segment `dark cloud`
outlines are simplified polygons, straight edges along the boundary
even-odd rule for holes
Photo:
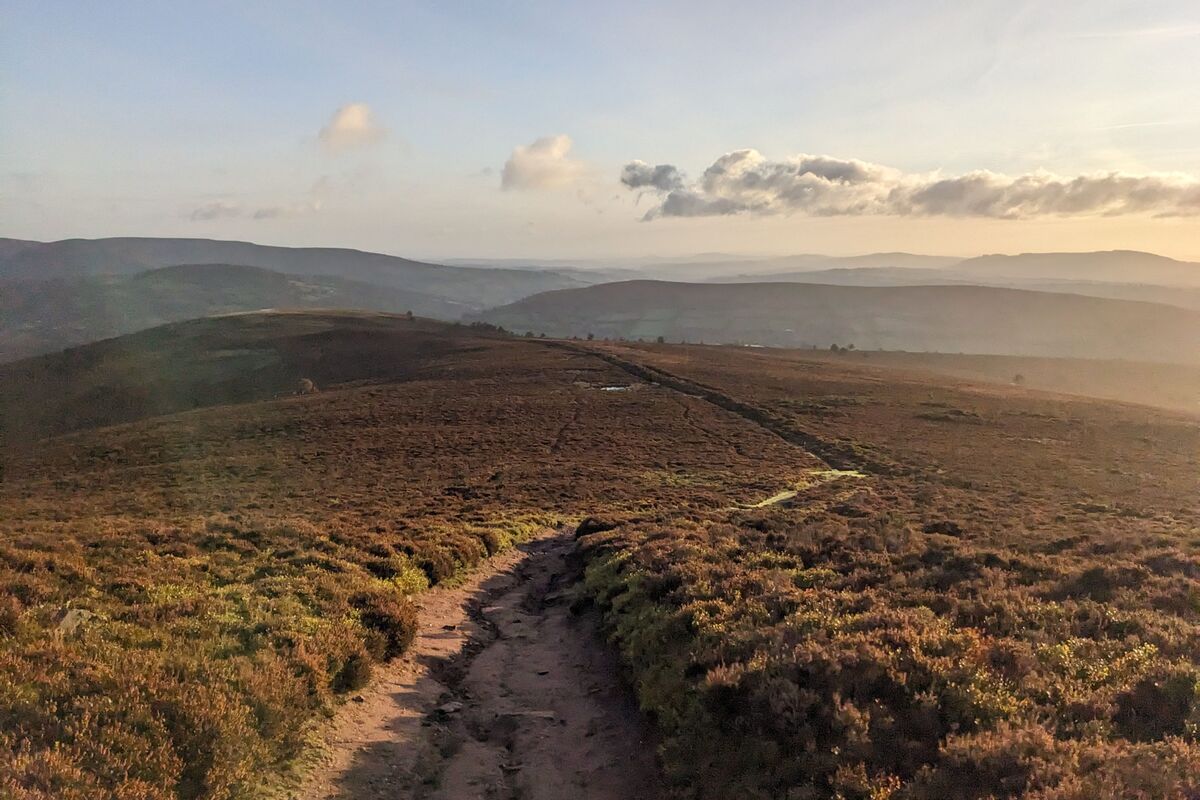
[[[662,199],[644,218],[755,214],[800,213],[815,216],[860,215],[962,216],[1004,218],[1025,218],[1049,216],[1113,215],[1200,216],[1200,179],[1186,175],[1133,175],[1116,172],[1065,178],[1041,171],[1012,177],[983,170],[953,177],[909,173],[864,161],[806,154],[775,162],[750,149],[726,153],[707,168],[699,180],[689,185],[673,164],[653,166],[637,161],[625,165],[620,179],[629,189],[646,189],[659,193]]]
[[[621,177],[621,183],[631,189],[649,188],[664,192],[668,192],[682,188],[684,183],[683,176],[676,167],[667,164],[652,166],[642,161],[634,161],[624,167]]]

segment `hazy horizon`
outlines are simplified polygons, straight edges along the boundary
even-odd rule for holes
[[[556,264],[566,267],[596,268],[669,264],[701,263],[705,261],[738,262],[770,261],[806,257],[827,257],[834,260],[890,255],[901,255],[964,260],[986,256],[1063,255],[1116,252],[1143,253],[1188,262],[1200,262],[1200,254],[1192,258],[1144,248],[1113,248],[1080,250],[1058,249],[1034,250],[1017,249],[970,252],[939,252],[931,249],[920,251],[886,249],[882,250],[808,251],[753,252],[747,251],[682,251],[675,253],[604,254],[583,256],[558,255],[514,256],[450,253],[443,255],[426,255],[403,250],[366,248],[350,243],[295,244],[259,239],[243,239],[214,236],[153,236],[134,234],[123,234],[88,236],[65,236],[52,239],[37,239],[15,236],[0,230],[0,238],[30,241],[42,244],[74,240],[94,241],[109,239],[191,239],[235,242],[270,247],[356,250],[423,262],[481,266],[517,266],[523,264],[548,268]]]
[[[733,18],[719,6],[615,4],[583,10],[540,3],[476,10],[365,2],[350,16],[322,4],[176,7],[130,2],[114,8],[72,3],[58,10],[9,0],[0,39],[6,111],[0,135],[0,229],[8,236],[40,240],[129,235],[233,239],[292,246],[343,246],[433,260],[452,258],[609,259],[717,251],[755,255],[897,251],[958,254],[1129,249],[1200,260],[1200,87],[1200,9],[1186,2],[1055,4],[887,2],[864,12],[815,4],[750,3]]]

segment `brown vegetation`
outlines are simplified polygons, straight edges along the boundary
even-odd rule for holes
[[[605,611],[611,633],[636,677],[640,698],[665,733],[664,766],[684,795],[701,798],[1096,798],[1183,798],[1200,792],[1200,543],[1200,513],[1195,504],[1200,428],[1197,419],[1001,388],[946,388],[924,378],[827,364],[805,364],[727,349],[611,346],[611,350],[837,441],[865,441],[896,469],[811,482],[790,500],[765,507],[702,513],[686,510],[650,515],[580,538],[588,561],[588,591]]]
[[[364,685],[374,664],[403,650],[413,633],[414,593],[447,579],[529,532],[590,511],[633,513],[664,505],[716,508],[775,484],[760,468],[762,458],[798,471],[812,461],[735,416],[668,391],[603,392],[599,388],[629,377],[594,357],[553,350],[541,344],[396,318],[328,315],[255,315],[162,328],[144,348],[136,337],[21,365],[30,378],[8,408],[37,410],[53,404],[83,431],[5,450],[0,500],[0,796],[34,800],[232,798],[252,793],[266,768],[279,768],[299,751],[311,726],[340,695]],[[219,404],[233,385],[276,400],[207,408],[93,430],[86,419],[131,418],[173,404]],[[264,370],[199,374],[190,367],[229,350],[274,353]],[[111,388],[106,398],[126,396],[146,374],[157,381],[142,406],[115,402],[90,408],[86,382]],[[287,397],[301,376],[312,376],[321,393]],[[171,371],[154,372],[153,356],[172,355]],[[29,436],[50,418],[39,415],[21,429]]]
[[[25,378],[4,388],[7,432],[0,506],[0,794],[26,800],[240,798],[302,749],[313,721],[368,678],[373,665],[405,649],[413,632],[414,596],[542,526],[578,521],[587,588],[663,737],[662,763],[680,795],[698,798],[1013,798],[1063,800],[1186,797],[1199,791],[1200,512],[1195,505],[1200,429],[1197,417],[1049,395],[1007,385],[953,385],[925,374],[865,367],[856,354],[804,361],[785,353],[727,348],[546,342],[389,316],[252,315],[177,326],[15,366]],[[303,376],[323,391],[290,396]]]

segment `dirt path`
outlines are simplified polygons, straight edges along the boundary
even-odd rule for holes
[[[494,571],[475,576],[460,587],[430,591],[424,598],[420,633],[409,655],[390,666],[361,696],[341,709],[334,723],[330,751],[294,797],[303,800],[409,798],[416,800],[562,800],[654,800],[659,794],[650,734],[620,679],[612,651],[596,638],[596,620],[570,613],[571,574],[566,560],[574,540],[560,531],[524,545],[494,561]]]

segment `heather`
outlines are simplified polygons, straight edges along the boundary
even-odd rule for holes
[[[844,442],[869,441],[878,468],[822,482],[797,476],[797,495],[771,505],[699,513],[687,509],[625,518],[612,530],[582,534],[587,596],[603,609],[610,635],[633,674],[640,700],[663,730],[663,764],[682,796],[701,798],[1180,798],[1200,792],[1200,551],[1193,483],[1200,431],[1194,419],[1083,400],[933,385],[917,376],[888,382],[867,366],[787,362],[713,348],[707,358],[675,348],[609,348],[623,358],[636,359],[758,410],[769,425]],[[929,409],[960,411],[931,417]]]

